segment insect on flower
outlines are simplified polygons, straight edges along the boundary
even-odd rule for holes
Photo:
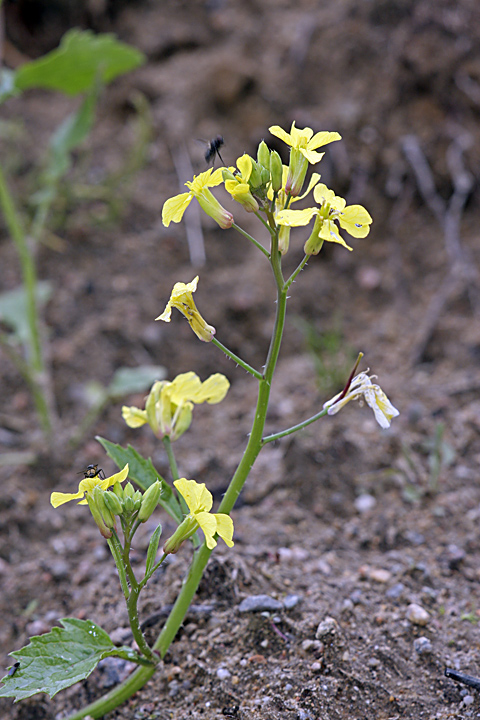
[[[213,159],[213,164],[214,166],[216,154],[218,156],[222,164],[225,164],[222,157],[221,158],[220,149],[224,144],[224,139],[222,135],[218,135],[206,144],[207,146],[204,157],[208,165]]]
[[[84,478],[93,478],[98,476],[101,479],[105,479],[106,477],[104,472],[102,468],[98,468],[98,464],[89,464],[86,468],[78,473],[76,474],[84,474]]]

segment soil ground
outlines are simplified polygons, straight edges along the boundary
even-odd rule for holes
[[[192,267],[184,225],[161,226],[161,204],[180,187],[174,162],[190,157],[194,172],[204,170],[203,149],[196,139],[224,135],[222,155],[229,165],[244,151],[253,153],[262,137],[283,153],[281,145],[267,133],[271,124],[340,131],[344,141],[330,145],[320,166],[323,180],[351,203],[364,203],[375,219],[369,237],[354,242],[354,252],[330,246],[313,258],[292,289],[287,326],[267,426],[274,433],[313,414],[342,387],[358,350],[400,413],[387,432],[379,429],[369,409],[356,405],[262,451],[234,512],[235,548],[215,551],[196,599],[158,674],[110,718],[286,720],[408,720],[480,717],[479,694],[444,677],[445,666],[480,677],[480,484],[480,325],[479,321],[480,9],[476,0],[386,0],[370,2],[254,1],[152,2],[115,5],[91,3],[73,22],[115,32],[147,53],[147,65],[117,82],[102,95],[96,128],[68,177],[38,256],[39,276],[55,285],[46,312],[51,364],[62,431],[76,427],[85,412],[84,384],[92,380],[108,384],[118,366],[163,365],[169,378],[192,369],[203,379],[215,371],[228,375],[232,389],[220,405],[195,407],[193,427],[175,444],[181,475],[208,483],[217,503],[242,453],[252,420],[256,383],[211,345],[200,344],[178,314],[169,325],[155,322],[175,281],[201,276],[196,301],[222,342],[259,369],[264,364],[274,312],[272,277],[263,256],[240,235],[204,222],[205,265]],[[8,359],[2,356],[0,438],[4,453],[34,451],[34,464],[0,465],[0,666],[9,666],[8,653],[67,616],[92,619],[118,638],[128,626],[118,581],[101,536],[80,507],[51,508],[50,491],[74,489],[83,466],[98,462],[109,475],[115,469],[93,436],[134,445],[168,477],[167,459],[147,428],[132,431],[121,421],[121,401],[108,407],[73,454],[59,441],[54,452],[43,453],[31,398]],[[27,215],[34,176],[52,130],[76,103],[49,93],[31,92],[2,106],[1,152],[15,196]],[[40,695],[18,704],[0,699],[0,717],[10,720],[62,718],[108,691],[127,669],[110,663],[52,700]],[[24,22],[25,3],[6,3],[10,58],[48,51],[73,19],[38,13],[36,26]],[[174,600],[192,551],[186,546],[147,587],[141,605],[142,618],[158,614]],[[0,238],[1,290],[11,290],[20,283],[19,263],[3,225]],[[290,608],[268,614],[238,612],[242,599],[262,593],[292,604]],[[302,259],[301,231],[285,259],[286,273]],[[152,521],[138,537],[137,561],[143,563]],[[239,224],[257,234],[253,220],[230,206]],[[410,615],[412,602],[429,612],[423,625]],[[135,173],[126,172],[130,158],[140,159]],[[125,399],[141,406],[143,393]],[[161,627],[162,618],[151,629],[152,639]]]

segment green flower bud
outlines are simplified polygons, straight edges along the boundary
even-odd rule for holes
[[[235,175],[229,170],[227,169],[223,169],[222,172],[223,181],[225,182],[227,180],[233,180],[235,179]]]
[[[143,496],[139,513],[137,517],[141,522],[145,522],[151,515],[157,506],[161,493],[162,486],[159,480],[148,487]]]
[[[251,188],[254,190],[262,185],[261,166],[254,161],[251,157],[252,169],[248,182]]]
[[[270,172],[272,184],[272,188],[274,192],[278,192],[282,186],[282,180],[283,168],[282,161],[278,152],[276,151],[272,151],[270,157]]]
[[[304,247],[304,251],[306,255],[317,255],[320,251],[322,247],[324,242],[324,238],[320,237],[320,233],[322,226],[324,222],[324,218],[320,215],[317,215],[311,235],[305,243]]]
[[[103,496],[103,500],[107,508],[112,514],[117,515],[122,515],[124,510],[122,502],[120,498],[112,491],[105,491]]]
[[[166,554],[172,554],[176,553],[184,541],[191,537],[195,533],[199,526],[197,521],[188,515],[179,526],[172,536],[166,541],[163,547],[163,552]]]
[[[135,492],[135,490],[133,486],[129,481],[125,486],[123,492],[124,498],[128,497],[133,498],[133,496]]]
[[[269,169],[270,163],[270,150],[263,139],[258,146],[257,157],[258,163],[265,168]]]
[[[132,497],[128,496],[126,497],[125,497],[123,502],[124,512],[126,515],[130,515],[134,512],[135,508],[135,505],[133,500]]]
[[[112,486],[112,491],[119,499],[121,502],[123,499],[123,487],[119,481]]]
[[[181,408],[176,418],[175,426],[170,436],[171,441],[177,440],[189,427],[192,421],[192,417],[193,403],[187,402]]]
[[[136,491],[132,499],[134,504],[134,511],[136,512],[140,509],[142,502],[143,497],[141,492],[140,491]]]

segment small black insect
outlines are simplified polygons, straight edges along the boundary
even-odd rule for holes
[[[84,474],[84,478],[93,478],[98,476],[101,479],[105,479],[105,474],[102,468],[98,468],[98,464],[89,464],[86,468],[78,473],[76,474]]]
[[[13,676],[16,672],[18,669],[20,665],[20,662],[17,661],[12,665],[8,671],[7,675],[9,676]]]
[[[207,143],[207,148],[205,152],[205,160],[209,165],[212,160],[214,166],[216,154],[218,156],[222,164],[225,164],[222,157],[220,153],[220,149],[224,144],[224,139],[221,135],[217,135],[214,139]]]

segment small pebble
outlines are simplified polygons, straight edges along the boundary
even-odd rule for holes
[[[239,612],[252,612],[275,611],[279,611],[283,608],[283,604],[279,601],[267,595],[258,595],[254,596],[249,596],[242,601],[238,607]]]
[[[428,612],[421,606],[415,603],[412,603],[407,607],[406,616],[409,621],[413,624],[421,626],[425,626],[429,622],[430,616]]]
[[[419,655],[426,655],[432,653],[433,648],[431,642],[428,638],[424,636],[420,636],[414,640],[414,648],[415,652]]]
[[[463,699],[463,704],[466,706],[472,705],[474,702],[474,697],[471,695],[467,694]]]
[[[284,608],[288,610],[294,608],[300,601],[301,603],[301,598],[299,595],[291,594],[289,595],[288,595],[284,598],[283,603]]]
[[[308,710],[300,709],[299,709],[296,716],[296,720],[313,720],[313,716],[311,714]]]
[[[355,508],[360,514],[364,514],[374,508],[377,502],[374,496],[366,493],[360,495],[355,499],[354,504]]]
[[[337,622],[333,617],[327,616],[318,626],[316,632],[316,638],[321,639],[329,635],[333,635],[339,630],[339,626]]]
[[[216,673],[218,678],[221,680],[225,680],[231,676],[231,674],[229,670],[225,668],[218,668]]]
[[[385,595],[390,599],[396,599],[400,598],[403,593],[405,589],[405,587],[403,583],[399,582],[394,585],[386,591]]]

